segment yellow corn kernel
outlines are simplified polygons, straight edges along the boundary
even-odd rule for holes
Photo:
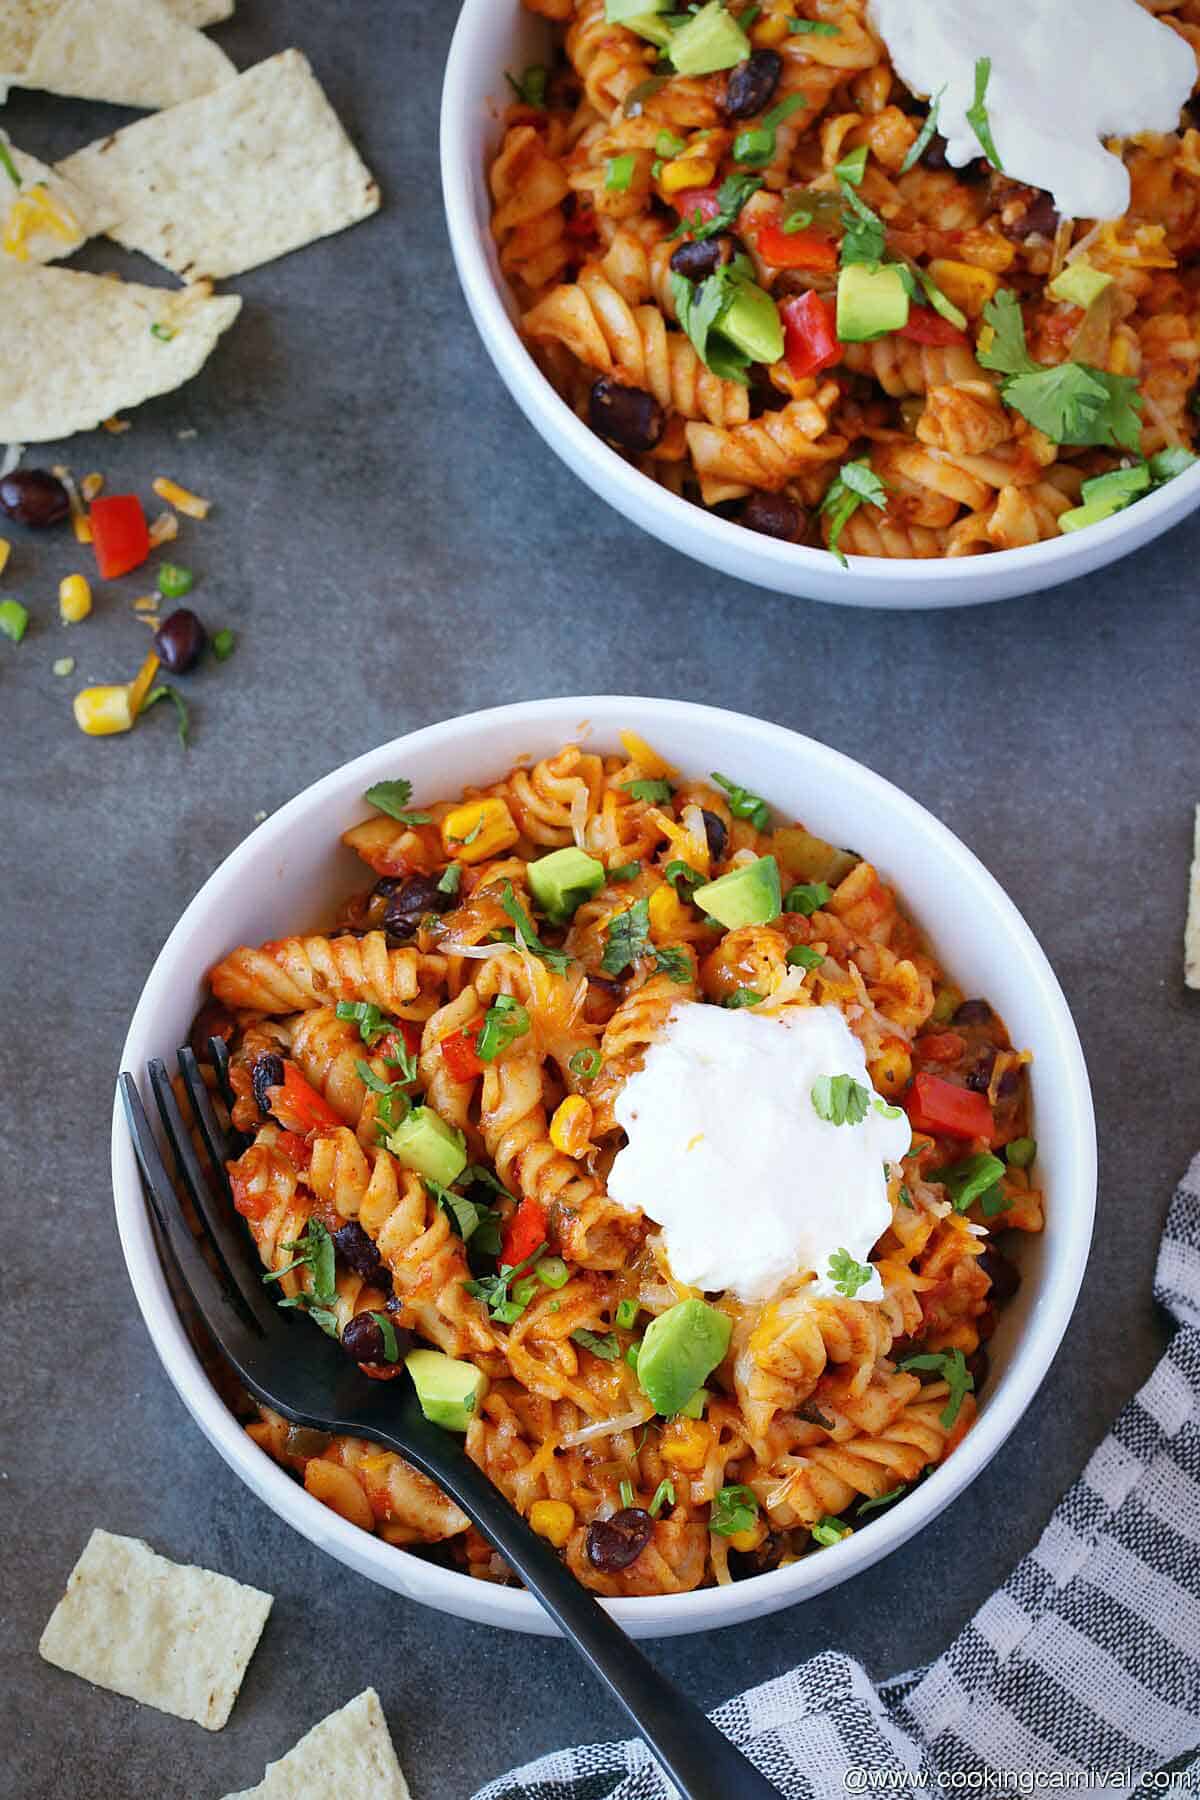
[[[148,535],[152,546],[157,547],[169,541],[176,539],[178,535],[178,517],[173,513],[168,511],[159,515],[150,526]]]
[[[444,850],[458,861],[471,864],[483,861],[515,845],[520,833],[503,798],[491,797],[468,802],[452,810],[442,821],[441,832]]]
[[[966,263],[949,259],[936,259],[929,265],[929,273],[934,282],[951,301],[970,317],[978,317],[987,303],[995,294],[999,286],[999,278],[994,272]]]
[[[104,485],[104,476],[98,472],[90,472],[83,479],[80,485],[80,489],[83,500],[89,503],[100,495]]]
[[[1110,372],[1119,375],[1126,375],[1134,372],[1134,349],[1136,341],[1128,328],[1121,326],[1115,332],[1111,343],[1108,363]]]
[[[702,1421],[695,1421],[679,1416],[672,1420],[664,1430],[660,1452],[663,1461],[686,1472],[694,1473],[703,1468],[709,1454],[712,1438],[711,1428]]]
[[[662,883],[649,898],[648,908],[651,936],[656,943],[665,943],[677,938],[688,922],[688,912],[669,883]]]
[[[729,1535],[727,1541],[730,1548],[740,1552],[748,1553],[758,1548],[768,1535],[768,1526],[760,1517],[753,1526]]]
[[[875,1058],[870,1060],[868,1066],[872,1082],[879,1093],[887,1099],[892,1100],[903,1091],[912,1076],[912,1060],[907,1047],[899,1037],[890,1036],[884,1039]]]
[[[152,489],[158,497],[181,512],[192,518],[203,519],[208,516],[211,505],[209,501],[191,492],[168,478],[158,477],[152,483]]]
[[[11,553],[11,546],[10,541],[0,538],[0,574],[2,574],[8,563]]]
[[[131,689],[129,684],[87,687],[74,697],[74,713],[77,725],[86,735],[103,736],[126,732],[132,728],[136,715],[131,704]]]
[[[553,1146],[564,1154],[574,1158],[582,1157],[590,1147],[593,1118],[593,1108],[583,1096],[569,1095],[559,1104],[551,1121],[549,1134]]]
[[[59,587],[59,606],[61,619],[65,623],[78,623],[85,619],[92,611],[92,593],[88,582],[82,575],[72,574],[61,581]]]
[[[619,733],[619,740],[629,758],[644,776],[654,779],[672,780],[678,771],[662,757],[637,733],[625,730]]]
[[[572,1506],[565,1501],[539,1500],[532,1504],[529,1515],[530,1527],[539,1535],[547,1539],[556,1548],[564,1547],[575,1524],[576,1515]]]
[[[646,817],[669,841],[676,857],[686,862],[699,873],[707,877],[710,871],[710,855],[699,808],[685,807],[685,824],[656,807],[649,807]],[[693,813],[696,817],[695,829],[690,829]]]
[[[660,173],[660,186],[663,193],[668,196],[693,187],[705,187],[713,182],[715,175],[715,165],[711,158],[703,155],[694,156],[686,153],[665,163]]]
[[[134,718],[136,718],[160,668],[160,660],[156,653],[151,651],[144,660],[134,681],[129,685],[131,710]]]
[[[774,14],[763,19],[753,26],[750,34],[752,42],[756,48],[776,48],[786,40],[789,30],[787,15],[782,14]]]
[[[307,1491],[345,1519],[367,1531],[373,1531],[375,1523],[372,1507],[360,1484],[352,1473],[341,1465],[320,1457],[311,1459],[304,1467],[304,1484]]]

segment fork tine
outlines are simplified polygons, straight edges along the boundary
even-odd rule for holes
[[[234,1105],[235,1097],[230,1080],[229,1072],[230,1062],[228,1046],[223,1038],[212,1036],[208,1041],[208,1047],[217,1076],[222,1097],[231,1109]]]
[[[251,1268],[243,1235],[235,1232],[226,1210],[215,1200],[182,1115],[165,1064],[157,1057],[148,1063],[148,1074],[160,1115],[177,1162],[179,1174],[203,1228],[221,1264],[229,1289],[259,1330],[264,1330],[274,1311],[263,1293],[258,1271]]]
[[[237,1132],[223,1130],[212,1107],[211,1098],[195,1053],[185,1046],[178,1053],[181,1074],[202,1138],[216,1174],[219,1193],[214,1197],[201,1169],[201,1193],[194,1203],[225,1267],[237,1278],[237,1286],[255,1297],[252,1309],[261,1324],[275,1312],[263,1294],[262,1271],[246,1230],[233,1209],[233,1196],[225,1162],[238,1152],[245,1140]],[[189,1135],[185,1139],[189,1152],[193,1149]],[[168,1080],[165,1091],[175,1097]]]
[[[154,1214],[180,1274],[191,1295],[211,1336],[236,1354],[230,1296],[212,1270],[185,1219],[133,1076],[124,1071],[119,1078],[119,1089],[134,1148]],[[246,1349],[250,1347],[244,1329],[237,1333]],[[234,1319],[243,1317],[242,1308],[234,1307]]]
[[[211,1095],[198,1060],[191,1048],[184,1045],[178,1052],[179,1069],[205,1146],[214,1168],[220,1193],[229,1204],[233,1200],[226,1167],[227,1161],[234,1160],[246,1140],[232,1130],[222,1128],[212,1104]]]

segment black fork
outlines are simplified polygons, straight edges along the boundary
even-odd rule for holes
[[[185,1047],[178,1052],[179,1068],[214,1173],[207,1179],[162,1060],[151,1061],[147,1075],[167,1139],[219,1275],[186,1220],[134,1079],[123,1072],[118,1087],[148,1196],[163,1239],[210,1335],[250,1394],[297,1426],[368,1438],[397,1452],[449,1495],[496,1548],[619,1702],[684,1800],[778,1800],[778,1792],[700,1710],[667,1680],[468,1456],[460,1438],[425,1419],[408,1375],[386,1382],[371,1381],[320,1331],[278,1308],[265,1288],[249,1235],[234,1209],[225,1166],[242,1144],[220,1124],[194,1053]],[[225,1045],[211,1041],[219,1078],[226,1082]]]

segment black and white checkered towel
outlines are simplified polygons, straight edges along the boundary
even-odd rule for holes
[[[1197,1155],[1173,1200],[1156,1271],[1155,1295],[1178,1323],[1169,1350],[1060,1503],[1037,1544],[937,1661],[876,1688],[858,1663],[836,1652],[821,1653],[786,1675],[733,1698],[712,1717],[790,1800],[837,1800],[849,1793],[1012,1795],[1082,1792],[1161,1795],[1173,1800],[1200,1797],[1200,1269],[1200,1161]],[[580,1747],[547,1756],[485,1787],[475,1800],[667,1800],[672,1792],[641,1742]]]

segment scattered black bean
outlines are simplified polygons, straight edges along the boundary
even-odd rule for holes
[[[970,1090],[985,1094],[989,1089],[997,1053],[994,1048],[990,1047],[984,1051],[966,1077],[966,1085]]]
[[[770,104],[780,81],[784,61],[776,50],[758,49],[731,70],[727,81],[723,109],[728,117],[739,119],[751,118],[763,112]]]
[[[932,171],[943,172],[950,168],[947,156],[947,140],[939,133],[935,132],[927,145],[921,160],[924,167]]]
[[[1021,1071],[1019,1067],[1010,1066],[1003,1071],[997,1083],[997,1099],[1011,1099],[1018,1091],[1021,1081]]]
[[[588,1559],[596,1568],[609,1573],[619,1572],[632,1565],[653,1536],[654,1523],[649,1513],[641,1508],[633,1507],[620,1510],[607,1519],[594,1521],[587,1529],[586,1548]]]
[[[383,1329],[375,1318],[368,1312],[359,1312],[344,1327],[341,1340],[343,1349],[357,1362],[373,1366],[394,1366],[388,1356]],[[403,1328],[392,1325],[396,1339],[397,1362],[403,1357],[411,1346],[412,1334]]]
[[[178,608],[164,621],[155,634],[155,648],[162,662],[169,671],[176,674],[186,673],[196,665],[207,644],[207,634],[197,615],[188,608]]]
[[[252,1090],[261,1114],[268,1118],[272,1112],[266,1090],[283,1084],[285,1077],[284,1063],[279,1054],[268,1052],[260,1055],[254,1063],[252,1074]]]
[[[740,523],[749,529],[763,535],[790,542],[797,542],[807,528],[807,517],[803,509],[787,495],[755,491],[744,503],[740,516]]]
[[[1030,189],[1027,203],[1023,212],[1006,223],[1002,212],[1001,217],[1001,229],[1005,236],[1014,241],[1022,242],[1033,236],[1053,238],[1058,226],[1060,216],[1049,193],[1040,190]]]
[[[36,529],[43,529],[61,522],[70,515],[69,493],[60,479],[48,471],[37,469],[15,469],[0,481],[0,511],[17,522]]]
[[[693,282],[703,281],[720,267],[729,263],[737,250],[734,241],[730,236],[718,235],[705,239],[686,241],[680,244],[670,258],[670,270]]]
[[[981,1344],[966,1360],[966,1367],[974,1382],[973,1393],[977,1396],[985,1385],[990,1369],[990,1359],[985,1347]]]
[[[702,817],[710,858],[715,863],[720,863],[724,858],[728,841],[728,830],[720,816],[707,809],[702,809]]]
[[[1021,1285],[1021,1274],[1015,1264],[995,1244],[991,1244],[979,1259],[980,1266],[991,1282],[991,1296],[997,1305],[1004,1305],[1016,1294]]]
[[[639,452],[651,450],[660,441],[665,427],[665,414],[659,402],[649,393],[639,388],[624,385],[611,376],[602,376],[593,384],[589,399],[589,422],[597,433],[626,449]]]
[[[199,1062],[212,1065],[213,1057],[209,1045],[210,1038],[219,1038],[228,1044],[237,1030],[236,1020],[231,1012],[215,1000],[209,1000],[200,1010],[195,1019],[189,1039],[190,1046]]]
[[[381,877],[371,890],[371,898],[380,897],[389,900],[403,885],[404,877]]]
[[[993,1015],[991,1005],[984,999],[967,999],[961,1003],[954,1015],[953,1022],[956,1025],[984,1024],[990,1021]]]
[[[439,888],[437,879],[429,875],[415,874],[407,877],[394,891],[384,914],[384,927],[390,938],[402,941],[413,938],[427,912],[441,913],[455,906],[455,897]]]
[[[377,1244],[356,1221],[350,1221],[332,1233],[336,1253],[350,1269],[372,1285],[388,1294],[392,1288],[392,1274],[382,1262]]]

